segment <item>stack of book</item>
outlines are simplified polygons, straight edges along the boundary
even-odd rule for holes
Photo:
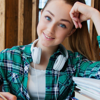
[[[77,89],[75,91],[75,98],[72,99],[74,100],[100,100],[100,80],[95,79],[91,78],[87,78],[77,77],[73,77],[73,81],[75,82],[77,86],[76,87]]]

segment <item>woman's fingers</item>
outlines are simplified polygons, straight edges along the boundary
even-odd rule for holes
[[[8,92],[0,92],[0,94],[4,96],[7,100],[17,100],[17,97],[14,95]],[[1,98],[1,100],[2,100],[2,99]],[[3,98],[3,100],[4,100],[4,99]]]
[[[71,17],[76,28],[82,28],[82,23],[81,25],[82,22],[87,20],[91,18],[91,12],[94,13],[92,12],[93,10],[94,9],[82,3],[78,2],[76,2],[72,8],[70,12],[70,17]]]
[[[75,26],[75,28],[82,28],[82,25],[80,19],[77,17],[79,17],[79,13],[77,16],[70,15],[73,17],[71,17],[73,22]]]
[[[75,28],[81,28],[82,26],[80,20],[80,13],[74,8],[76,7],[73,7],[70,12],[70,17],[71,17],[73,22],[75,26]]]

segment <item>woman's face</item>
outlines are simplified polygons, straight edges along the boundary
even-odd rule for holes
[[[71,5],[65,3],[64,0],[51,0],[44,10],[41,13],[41,15],[39,23],[37,29],[37,31],[39,38],[40,43],[44,46],[48,47],[53,46],[55,46],[63,42],[64,39],[71,34],[72,34],[73,30],[73,23],[71,18],[69,14],[70,11],[72,7]]]

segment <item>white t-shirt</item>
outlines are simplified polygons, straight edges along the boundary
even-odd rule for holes
[[[28,76],[28,83],[27,88],[28,86],[28,92],[30,96],[31,100],[38,100],[39,97],[39,100],[44,100],[45,96],[45,74],[46,70],[42,70],[34,69],[34,68],[30,66]]]

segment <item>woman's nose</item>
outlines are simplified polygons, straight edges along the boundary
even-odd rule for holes
[[[56,26],[55,23],[50,23],[48,26],[48,31],[52,33],[56,32],[55,31]]]

